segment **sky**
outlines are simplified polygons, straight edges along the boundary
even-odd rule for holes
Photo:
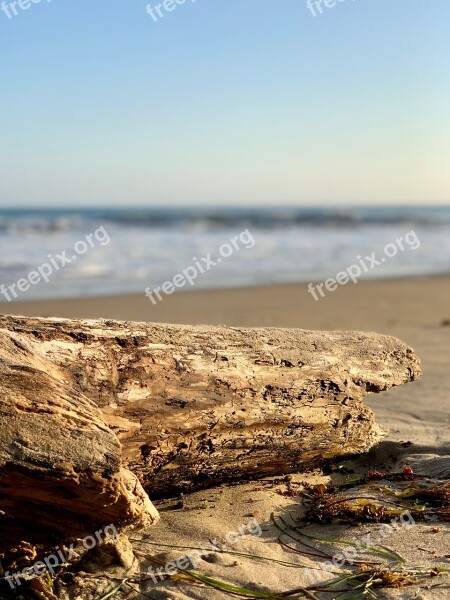
[[[0,1],[0,173],[0,207],[55,207],[193,205],[437,204],[450,203],[450,2],[446,0],[339,0],[335,6],[308,9],[305,0],[190,0],[157,14],[153,0],[147,13],[148,0],[20,0],[24,8]]]

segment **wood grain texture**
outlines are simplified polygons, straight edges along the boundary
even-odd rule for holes
[[[54,417],[68,445],[49,450],[51,458],[43,468],[52,482],[56,473],[77,464],[79,489],[92,485],[86,473],[106,472],[108,481],[120,480],[120,472],[133,473],[151,497],[189,491],[225,481],[279,474],[314,467],[326,461],[366,452],[384,435],[363,401],[369,392],[380,392],[420,377],[420,363],[411,348],[395,338],[369,333],[188,326],[137,323],[102,320],[88,321],[3,317],[0,321],[1,401],[10,407],[1,411],[2,430],[16,433],[27,427],[45,439],[44,416],[49,424]],[[36,477],[29,468],[35,458],[22,442],[20,453],[12,452],[13,439],[1,433],[0,438],[0,483],[8,471],[24,469]],[[99,501],[95,485],[83,499],[85,515],[90,513]],[[0,491],[0,506],[15,494],[14,483],[9,474],[7,492]],[[111,486],[105,496],[114,496],[121,485]],[[42,489],[43,507],[49,498]],[[144,512],[154,518],[148,505]],[[5,460],[5,446],[10,450]]]

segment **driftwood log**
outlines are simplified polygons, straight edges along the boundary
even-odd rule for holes
[[[96,523],[119,523],[150,524],[158,515],[148,498],[189,491],[224,481],[280,474],[313,467],[327,461],[368,451],[383,436],[363,398],[370,392],[380,392],[420,377],[420,363],[412,350],[399,340],[381,335],[365,333],[163,325],[99,320],[89,321],[11,317],[0,317],[0,514],[4,520],[26,520],[72,533]]]

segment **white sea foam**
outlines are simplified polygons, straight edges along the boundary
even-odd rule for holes
[[[111,236],[111,244],[96,247],[84,256],[80,256],[63,270],[57,273],[48,284],[34,286],[27,294],[27,299],[133,292],[142,292],[143,282],[153,288],[170,279],[196,257],[216,252],[221,244],[248,227],[257,242],[251,251],[237,254],[203,276],[196,286],[206,288],[323,280],[355,261],[356,256],[370,254],[414,228],[421,241],[421,247],[413,253],[402,253],[365,277],[387,277],[450,272],[450,209],[411,208],[351,209],[287,209],[220,210],[204,209],[186,210],[58,211],[0,211],[0,283],[7,285],[25,276],[51,254],[55,255],[66,249],[69,256],[75,242],[102,224]]]

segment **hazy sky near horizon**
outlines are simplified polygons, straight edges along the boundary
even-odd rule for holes
[[[0,13],[0,207],[192,204],[259,204],[450,203],[450,1],[438,0],[343,0],[313,17],[304,0],[188,0],[156,22],[146,12],[147,0],[34,0],[29,9],[13,14],[6,1],[6,10]]]

